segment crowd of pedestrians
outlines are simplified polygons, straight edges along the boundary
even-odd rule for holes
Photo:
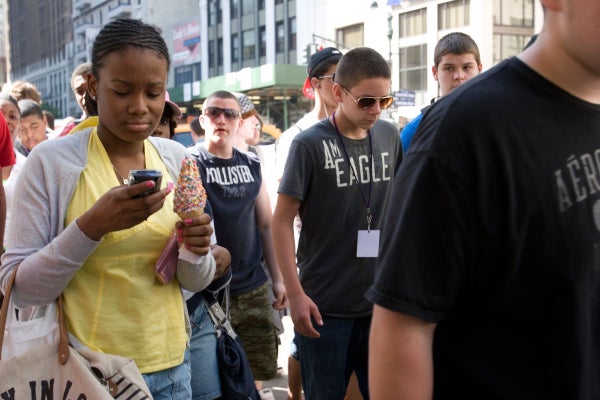
[[[365,46],[342,52],[331,46],[311,55],[303,93],[314,101],[314,109],[287,130],[275,145],[274,160],[266,160],[258,141],[264,120],[246,95],[218,89],[204,100],[201,113],[190,122],[195,144],[187,149],[172,139],[182,112],[166,93],[170,56],[159,30],[138,20],[118,19],[103,26],[94,42],[90,61],[74,69],[70,85],[83,114],[52,130],[41,106],[43,97],[30,82],[15,81],[0,93],[0,162],[4,185],[0,186],[0,239],[4,250],[0,278],[3,290],[10,274],[17,268],[13,299],[25,317],[63,295],[66,323],[74,345],[133,358],[155,399],[217,400],[222,396],[215,331],[202,292],[229,293],[230,320],[247,353],[257,389],[276,376],[281,312],[288,312],[295,327],[288,367],[290,400],[479,399],[595,399],[600,397],[598,340],[600,325],[600,137],[595,133],[600,124],[600,3],[594,0],[542,0],[545,27],[522,53],[484,72],[476,42],[463,32],[452,32],[442,37],[435,49],[432,72],[441,94],[401,131],[379,117],[393,103],[391,67],[379,53]],[[181,219],[173,211],[173,190],[183,158],[189,157],[197,164],[208,199],[204,214]],[[173,234],[178,245],[177,278],[163,285],[155,281],[154,266]],[[159,169],[163,180],[130,184],[129,170]]]

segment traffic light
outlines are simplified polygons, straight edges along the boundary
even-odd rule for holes
[[[303,64],[308,64],[311,54],[311,45],[309,44],[307,44],[304,51]]]

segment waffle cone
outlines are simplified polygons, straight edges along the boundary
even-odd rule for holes
[[[181,220],[185,221],[186,219],[196,217],[202,215],[204,212],[204,208],[198,208],[198,209],[188,212],[181,212],[177,213]]]

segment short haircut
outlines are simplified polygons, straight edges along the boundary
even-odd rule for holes
[[[18,104],[22,119],[33,115],[37,116],[41,119],[44,119],[43,111],[40,105],[36,102],[30,99],[18,100]]]
[[[92,73],[92,66],[91,62],[87,62],[80,64],[73,70],[70,81],[72,90],[75,91],[74,83],[74,79],[79,76],[86,78],[88,73]]]
[[[335,75],[335,81],[348,90],[357,85],[361,80],[372,78],[378,78],[391,79],[391,70],[387,61],[375,50],[367,47],[358,47],[344,54],[340,60]]]
[[[41,94],[36,87],[32,83],[20,80],[17,80],[11,85],[9,93],[19,101],[23,99],[31,99],[41,105]]]
[[[204,131],[201,126],[199,121],[199,117],[197,116],[193,118],[189,125],[190,125],[190,128],[195,135],[198,136],[202,136],[204,135]]]
[[[473,54],[478,65],[481,65],[480,53],[477,45],[473,39],[467,34],[460,32],[453,32],[446,35],[439,40],[434,51],[434,65],[437,67],[441,61],[443,56],[450,54],[458,55]]]
[[[204,101],[205,104],[209,99],[215,98],[224,99],[233,99],[238,105],[239,108],[240,107],[238,98],[232,93],[228,91],[222,90],[218,90],[209,95]]]

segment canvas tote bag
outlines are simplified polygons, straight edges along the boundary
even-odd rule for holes
[[[0,399],[71,399],[75,400],[94,399],[152,399],[151,394],[133,360],[127,358],[92,351],[88,349],[76,349],[69,345],[61,298],[56,301],[57,314],[48,313],[42,318],[38,319],[41,324],[47,323],[43,318],[56,318],[59,329],[59,339],[53,343],[39,344],[11,358],[1,358],[5,331],[10,329],[6,324],[12,288],[16,272],[11,275],[0,314]]]

